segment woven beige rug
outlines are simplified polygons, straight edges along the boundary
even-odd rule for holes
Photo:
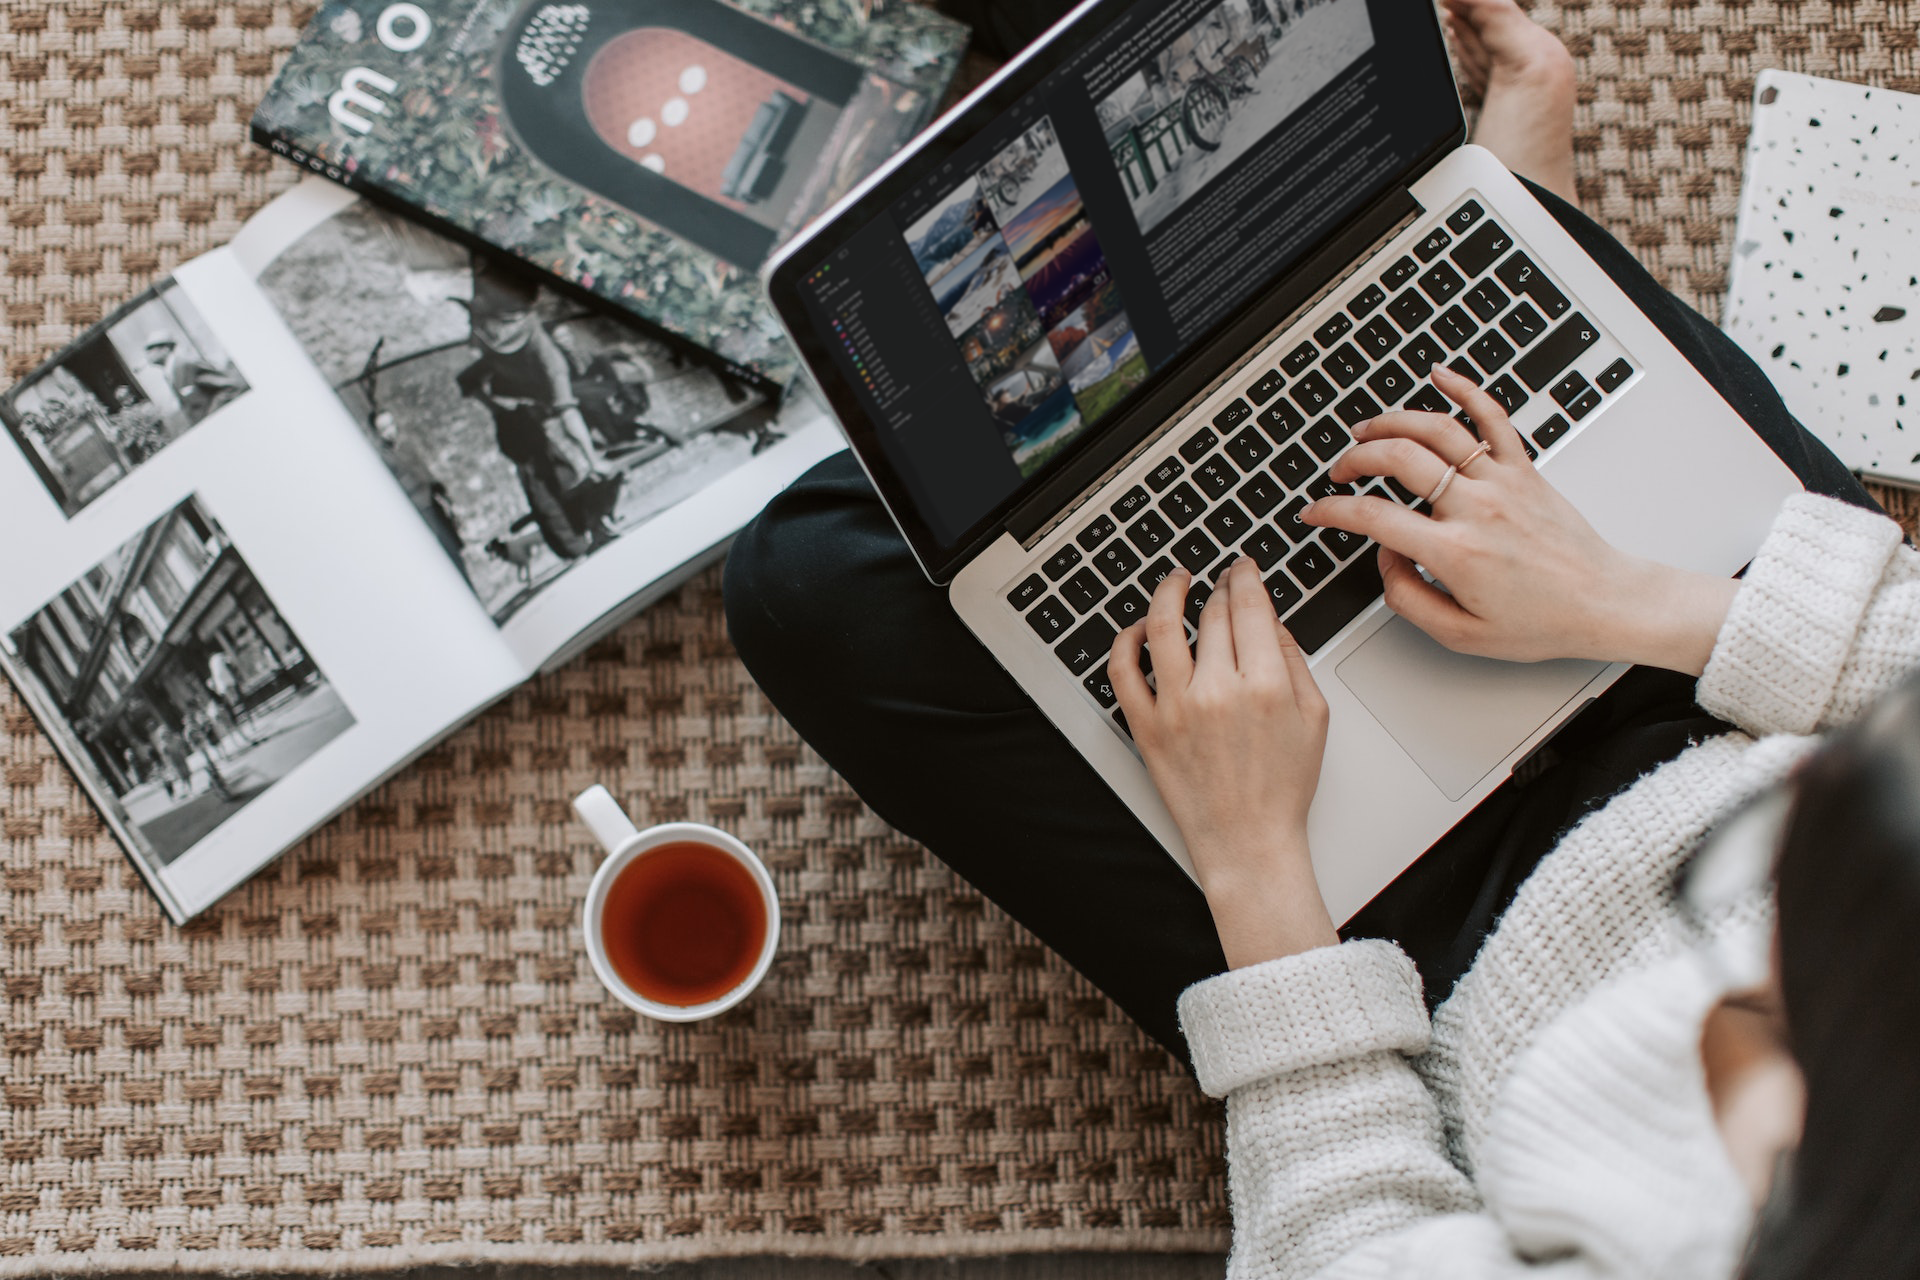
[[[310,1271],[463,1260],[621,1263],[762,1253],[898,1256],[1070,1249],[1219,1250],[1227,1241],[1220,1119],[1176,1065],[1060,963],[916,848],[886,830],[772,713],[730,653],[710,573],[559,674],[525,687],[185,931],[168,926],[19,701],[0,685],[5,785],[0,857],[5,1008],[0,1074],[0,1273],[26,1275],[169,1268]],[[8,0],[0,9],[0,232],[8,373],[18,376],[163,270],[218,243],[291,176],[244,141],[246,117],[307,14],[283,3]],[[1685,296],[1711,309],[1722,286],[1751,75],[1770,64],[1915,88],[1914,30],[1905,8],[1867,0],[1852,5],[1603,3],[1544,10],[1583,61],[1578,167],[1585,199]],[[594,780],[609,784],[642,822],[687,816],[728,826],[769,856],[791,924],[765,990],[728,1018],[692,1030],[643,1023],[602,996],[574,945],[575,917],[597,854],[565,803]]]

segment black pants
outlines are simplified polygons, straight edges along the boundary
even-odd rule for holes
[[[734,642],[753,675],[786,718],[888,823],[919,841],[1058,952],[1184,1061],[1174,1004],[1182,989],[1225,968],[1210,914],[1198,889],[958,620],[942,591],[928,584],[855,461],[844,453],[821,463],[775,500],[739,538],[727,564],[724,596]],[[1416,960],[1433,1003],[1446,996],[1525,877],[1572,823],[1633,779],[1723,726],[1693,704],[1693,681],[1672,673],[1637,668],[1620,681],[1351,921],[1344,936],[1393,938]],[[1873,502],[1851,474],[1795,421],[1758,368],[1714,326],[1657,285],[1624,248],[1573,207],[1536,188],[1534,193],[1809,488],[1867,506]]]

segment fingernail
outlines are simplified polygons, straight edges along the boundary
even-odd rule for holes
[[[1369,430],[1373,424],[1373,419],[1367,419],[1355,424],[1351,429],[1351,433],[1353,437],[1357,438],[1361,436]]]

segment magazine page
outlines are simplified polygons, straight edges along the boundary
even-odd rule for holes
[[[0,544],[10,549],[0,573],[0,659],[175,919],[199,912],[454,724],[520,680],[516,661],[294,340],[227,250],[193,261],[112,315],[0,399]]]
[[[803,396],[782,408],[763,392],[690,359],[627,322],[547,288],[530,274],[341,191],[321,216],[256,222],[235,242],[234,251],[418,513],[423,525],[530,674],[581,631],[654,581],[724,541],[780,488],[841,442],[817,401]]]
[[[785,383],[798,367],[757,285],[757,270],[775,246],[857,184],[930,119],[965,50],[967,28],[912,0],[513,0],[325,0],[255,115],[254,137],[297,162],[505,251],[717,356],[770,387]]]

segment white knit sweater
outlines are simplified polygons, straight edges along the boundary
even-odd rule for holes
[[[1570,832],[1529,878],[1455,990],[1429,1021],[1413,964],[1389,943],[1350,942],[1224,974],[1188,989],[1179,1008],[1202,1088],[1227,1100],[1234,1239],[1228,1274],[1238,1280],[1317,1276],[1349,1278],[1670,1276],[1706,1280],[1733,1274],[1752,1216],[1714,1127],[1698,1053],[1702,1019],[1724,986],[1690,947],[1670,894],[1674,871],[1704,831],[1743,799],[1780,779],[1826,729],[1849,721],[1920,663],[1920,561],[1891,521],[1825,498],[1801,495],[1788,501],[1744,579],[1696,692],[1701,705],[1739,730],[1696,745],[1628,788]]]

